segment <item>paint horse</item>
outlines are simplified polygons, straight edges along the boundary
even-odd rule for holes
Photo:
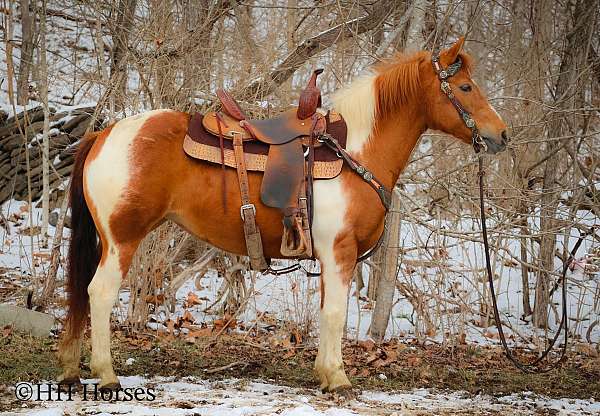
[[[146,235],[165,220],[172,220],[201,239],[228,252],[246,254],[239,203],[228,203],[224,211],[221,205],[221,167],[193,159],[183,153],[182,146],[191,115],[171,110],[156,110],[126,118],[91,136],[81,143],[73,170],[71,186],[72,234],[68,262],[68,313],[59,355],[63,369],[62,382],[78,382],[82,334],[89,312],[91,316],[92,374],[100,378],[100,388],[117,388],[119,381],[113,369],[110,350],[110,314],[137,247]],[[377,177],[388,189],[392,189],[422,134],[428,129],[439,130],[471,144],[477,131],[478,144],[492,154],[503,150],[507,142],[506,125],[471,78],[472,60],[462,49],[463,38],[437,56],[425,51],[402,55],[374,67],[371,72],[333,95],[333,107],[346,121],[348,130],[346,150]],[[358,256],[373,246],[383,231],[385,210],[377,193],[359,176],[346,166],[338,177],[314,182],[313,250],[321,265],[320,292],[320,339],[315,371],[323,391],[335,391],[352,386],[343,368],[341,345],[349,287]],[[249,172],[250,198],[258,203],[256,220],[261,231],[265,256],[278,258],[282,233],[280,212],[259,202],[261,173]],[[225,169],[227,201],[241,201],[235,169]]]

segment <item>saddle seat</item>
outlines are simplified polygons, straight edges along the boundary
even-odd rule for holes
[[[315,113],[317,121],[310,118],[305,120],[298,119],[296,115],[297,109],[294,108],[272,118],[259,120],[237,120],[233,117],[225,113],[219,112],[212,112],[205,115],[202,121],[204,128],[213,134],[217,135],[221,134],[225,138],[232,139],[234,134],[241,133],[244,141],[257,140],[269,145],[279,145],[287,143],[299,137],[306,137],[310,136],[312,131],[324,130],[324,115],[319,113]]]

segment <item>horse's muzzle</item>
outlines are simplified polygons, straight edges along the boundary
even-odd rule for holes
[[[500,140],[495,140],[485,136],[483,138],[487,147],[486,153],[490,154],[496,154],[505,150],[509,139],[506,131],[502,131]]]

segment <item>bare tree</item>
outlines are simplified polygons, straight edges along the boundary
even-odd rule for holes
[[[400,204],[398,192],[393,192],[391,208],[388,217],[389,228],[385,232],[384,239],[374,262],[376,266],[372,269],[370,281],[376,288],[376,300],[370,330],[371,336],[376,340],[380,341],[384,338],[392,309],[398,273],[400,226]],[[423,32],[425,11],[427,7],[427,0],[415,0],[411,6],[412,17],[408,23],[405,50],[411,51],[420,50],[424,42]]]
[[[34,46],[35,20],[35,13],[30,10],[31,5],[29,0],[20,0],[22,36],[22,41],[19,67],[19,71],[17,79],[17,104],[24,105],[29,102],[29,82],[33,58]],[[32,6],[35,8],[35,1]]]
[[[40,47],[38,48],[39,54],[39,88],[38,86],[39,99],[42,103],[44,114],[44,119],[42,137],[42,200],[42,214],[41,237],[41,243],[43,247],[47,247],[48,241],[49,200],[50,189],[49,176],[49,138],[50,112],[48,101],[48,67],[46,53],[47,44],[46,43],[46,16],[47,2],[44,0],[40,12]]]
[[[542,187],[540,229],[541,233],[540,250],[540,261],[542,268],[538,275],[534,312],[534,322],[539,327],[547,327],[547,321],[550,290],[551,286],[550,273],[554,268],[556,237],[559,227],[556,222],[556,211],[559,203],[558,196],[561,189],[557,181],[559,158],[557,151],[563,141],[553,139],[565,135],[569,128],[567,121],[563,115],[559,115],[549,124],[548,137],[545,148],[546,156]],[[578,73],[587,66],[591,38],[598,15],[598,0],[579,0],[571,11],[571,3],[567,4],[566,16],[572,14],[572,26],[567,34],[556,84],[553,94],[556,110],[565,110],[574,107],[576,89],[572,88],[577,84]]]
[[[127,92],[127,82],[128,78],[127,69],[127,56],[129,45],[130,34],[133,29],[133,21],[137,4],[137,0],[119,0],[115,12],[116,16],[114,26],[111,31],[112,41],[113,43],[110,76],[114,86],[115,108],[117,112],[122,111],[125,105],[125,99]]]

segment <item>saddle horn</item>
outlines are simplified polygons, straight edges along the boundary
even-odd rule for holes
[[[307,85],[300,95],[298,108],[297,111],[297,117],[302,120],[304,120],[312,116],[321,105],[321,92],[316,84],[317,78],[324,70],[321,68],[313,71],[313,73]]]

